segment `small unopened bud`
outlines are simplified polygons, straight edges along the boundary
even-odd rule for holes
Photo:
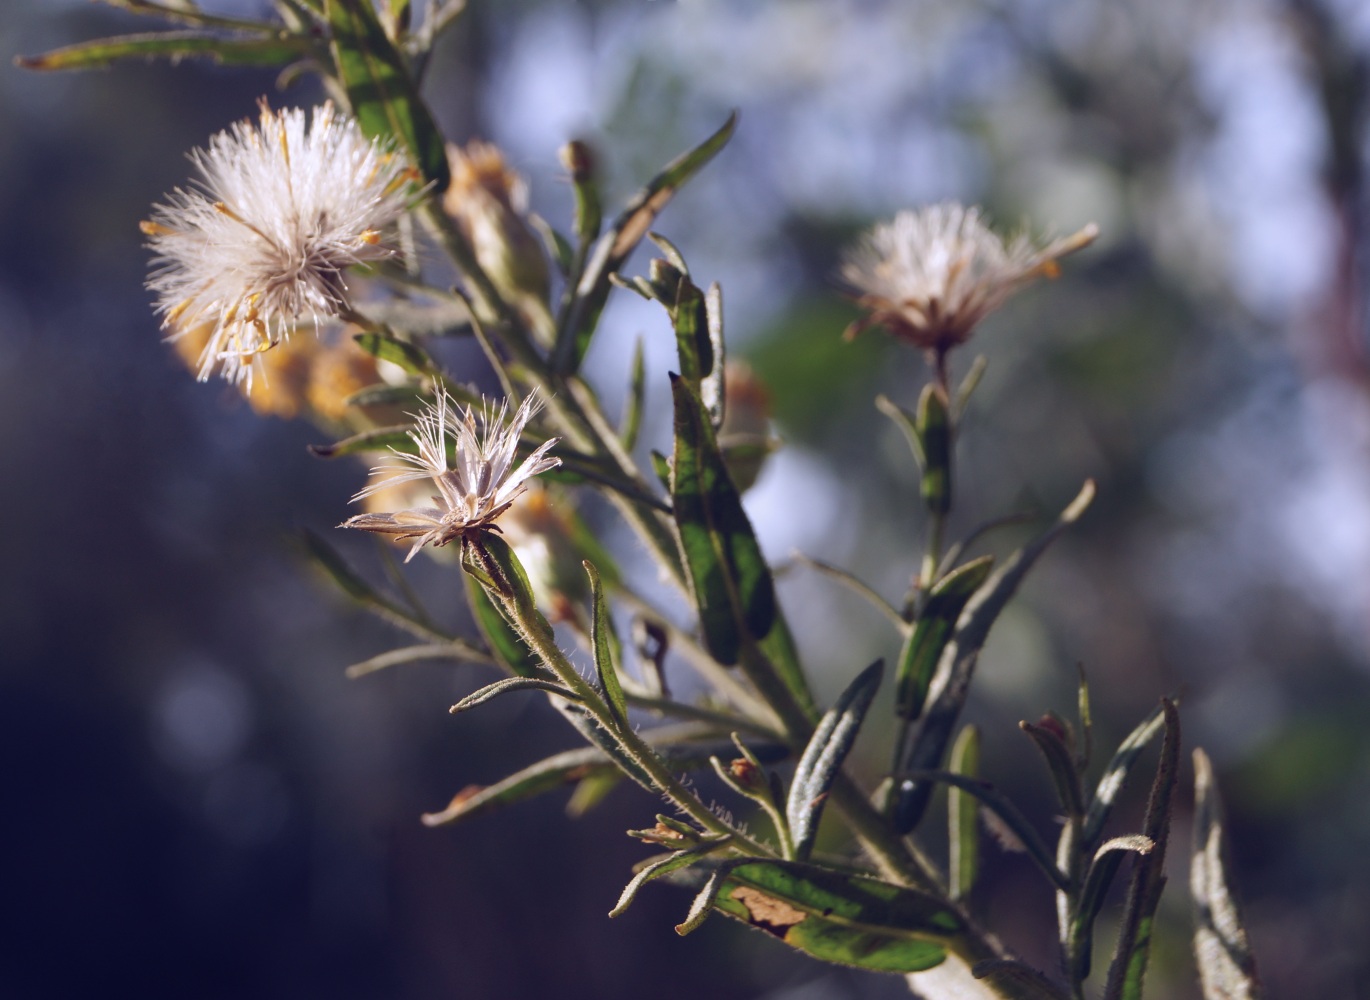
[[[743,789],[753,792],[767,792],[769,788],[769,783],[764,772],[752,762],[743,758],[738,758],[729,762],[728,769],[731,775]]]
[[[526,319],[538,329],[551,319],[546,307],[550,286],[547,260],[541,242],[528,221],[528,198],[525,180],[508,166],[497,146],[474,140],[464,148],[448,146],[448,154],[453,180],[443,198],[444,209],[458,224],[474,252],[476,260],[502,297],[523,313]]]
[[[561,147],[558,154],[561,165],[569,173],[572,180],[577,183],[582,183],[591,178],[595,171],[595,159],[592,151],[587,144],[579,140],[572,140]]]
[[[1069,737],[1065,727],[1059,718],[1048,712],[1040,718],[1036,724],[1038,728],[1047,731],[1064,745],[1068,745]]]

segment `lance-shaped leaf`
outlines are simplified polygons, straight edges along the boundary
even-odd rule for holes
[[[423,816],[425,825],[434,826],[466,819],[483,812],[563,787],[591,780],[611,779],[621,774],[619,767],[601,749],[591,746],[560,753],[529,766],[490,786],[468,788],[456,796],[446,809]],[[666,726],[643,734],[645,741],[658,748],[672,769],[689,770],[707,766],[710,758],[726,751],[732,744],[717,740],[699,742],[703,730],[696,726]],[[762,744],[754,748],[760,759],[777,762],[785,757],[786,749],[777,744]]]
[[[333,59],[358,123],[367,136],[395,141],[405,149],[426,180],[439,193],[449,185],[450,173],[442,136],[408,71],[405,61],[388,37],[369,0],[326,0],[325,8],[332,35]]]
[[[542,672],[539,661],[488,596],[483,586],[471,574],[463,574],[468,603],[478,629],[498,662],[516,676],[530,677]]]
[[[346,595],[378,617],[424,640],[451,643],[454,638],[419,615],[379,592],[360,576],[334,548],[313,532],[305,530],[301,534],[301,542],[307,555]]]
[[[620,423],[620,438],[626,450],[631,451],[636,445],[641,426],[646,385],[645,357],[643,340],[640,336],[636,342],[631,366],[630,387],[625,406],[624,415]]]
[[[740,862],[724,870],[711,907],[781,939],[787,944],[820,960],[879,972],[906,973],[929,969],[943,961],[949,949],[956,947],[964,929],[959,918],[944,901],[928,894],[865,876],[846,874],[801,863],[757,860]]]
[[[408,425],[398,425],[364,431],[330,444],[308,445],[309,452],[319,458],[335,458],[353,454],[378,451],[395,451],[408,454],[416,453],[417,446],[408,433],[413,429]]]
[[[1195,775],[1195,805],[1193,847],[1190,869],[1190,886],[1195,908],[1196,924],[1194,946],[1205,1000],[1259,1000],[1262,992],[1245,928],[1228,883],[1228,846],[1222,807],[1215,785],[1212,764],[1203,749],[1194,749],[1193,756]]]
[[[959,567],[946,575],[933,586],[915,627],[908,635],[901,651],[896,676],[896,711],[902,718],[917,719],[923,708],[931,681],[942,653],[963,610],[973,594],[984,583],[992,568],[993,557],[985,556]]]
[[[592,563],[587,560],[582,562],[591,583],[592,601],[591,642],[597,673],[605,699],[619,725],[627,726],[627,705],[622,686],[618,675],[611,643],[612,628],[609,618],[602,584],[598,572]]]
[[[991,960],[976,963],[971,970],[974,977],[993,988],[993,995],[1019,1000],[1067,1000],[1067,995],[1041,972],[1015,960]],[[911,977],[911,981],[918,987],[917,977]]]
[[[450,642],[410,646],[388,651],[351,665],[345,669],[345,675],[350,679],[356,678],[395,666],[409,663],[445,659],[484,663],[494,663],[488,652],[462,639],[455,639]]]
[[[673,511],[680,534],[682,548],[707,647],[720,664],[735,664],[745,640],[766,637],[776,622],[777,612],[773,581],[737,491],[728,475],[710,423],[696,394],[685,379],[673,374],[671,380],[675,413],[675,446],[672,482]]]
[[[1067,954],[1073,957],[1072,968],[1067,970],[1073,982],[1082,982],[1090,974],[1093,948],[1093,927],[1105,900],[1105,896],[1123,860],[1129,852],[1145,856],[1155,847],[1154,842],[1142,835],[1132,835],[1112,839],[1099,847],[1095,854],[1081,890],[1076,908],[1071,918],[1067,934]]]
[[[554,694],[569,700],[577,700],[575,694],[556,681],[535,677],[523,677],[519,676],[504,679],[482,687],[452,706],[448,711],[452,714],[459,714],[511,691],[538,690]]]
[[[1115,953],[1110,968],[1104,996],[1108,1000],[1140,1000],[1150,951],[1155,915],[1165,883],[1164,866],[1170,819],[1172,793],[1177,782],[1180,744],[1180,726],[1177,710],[1169,700],[1162,699],[1165,727],[1160,757],[1148,802],[1143,834],[1155,844],[1150,852],[1135,863]]]
[[[169,31],[137,34],[87,41],[55,49],[37,56],[16,56],[15,63],[21,68],[45,71],[105,68],[118,61],[129,59],[164,59],[175,62],[188,58],[205,58],[224,65],[273,66],[294,62],[311,53],[314,44],[309,39],[285,34],[269,36],[238,36],[209,34],[193,31]]]
[[[618,270],[647,233],[656,217],[678,190],[726,144],[735,128],[737,117],[734,112],[719,130],[694,149],[677,158],[631,199],[624,211],[596,244],[587,261],[559,332],[556,350],[556,366],[559,370],[572,372],[579,369],[610,290],[609,276]]]
[[[948,402],[942,389],[930,383],[924,389],[920,397],[915,425],[924,461],[920,486],[920,492],[926,506],[933,513],[943,515],[950,509],[952,489],[952,430]]]
[[[1078,774],[1075,769],[1073,756],[1054,725],[1024,722],[1019,724],[1024,733],[1031,739],[1043,756],[1057,792],[1058,799],[1068,818],[1077,821],[1083,812],[1083,798]],[[1046,721],[1055,721],[1052,716],[1048,716]]]
[[[948,790],[949,861],[948,868],[948,888],[953,899],[962,899],[968,896],[973,888],[978,875],[980,838],[978,824],[979,804],[972,795],[953,785]],[[963,727],[952,747],[949,762],[950,773],[974,780],[979,769],[980,743],[978,729],[972,725]]]
[[[862,722],[878,689],[883,673],[883,660],[877,660],[856,677],[820,721],[798,762],[787,801],[786,814],[796,859],[805,860],[812,848],[827,795],[856,739]]]
[[[383,333],[369,332],[355,335],[353,339],[361,349],[381,360],[393,363],[411,375],[435,375],[439,369],[429,354],[416,344]]]
[[[705,297],[705,301],[708,335],[713,363],[711,372],[706,373],[702,381],[700,391],[702,400],[716,429],[721,428],[725,417],[726,391],[726,347],[723,329],[723,306],[721,285],[715,281],[710,286]]]
[[[907,770],[938,769],[967,696],[978,656],[995,621],[1034,563],[1062,531],[1079,518],[1094,497],[1094,483],[1088,480],[1077,496],[1045,533],[1013,554],[974,595],[964,608],[951,639],[943,650],[929,692],[929,702],[907,757]],[[913,829],[924,813],[933,787],[928,783],[906,779],[898,788],[894,820],[896,828],[903,834]]]
[[[616,905],[608,914],[612,918],[622,915],[633,902],[641,888],[649,881],[682,869],[701,860],[724,846],[727,841],[725,837],[690,849],[675,852],[642,868],[624,888]]]
[[[908,773],[913,780],[945,783],[975,798],[993,814],[1049,879],[1057,889],[1066,890],[1067,882],[1044,842],[1021,812],[1008,797],[988,782],[973,779],[949,771],[931,770],[917,770]]]
[[[1095,843],[1103,828],[1134,764],[1145,749],[1165,725],[1163,710],[1159,705],[1138,725],[1120,745],[1104,771],[1086,814],[1082,832],[1083,842],[1087,849]]]

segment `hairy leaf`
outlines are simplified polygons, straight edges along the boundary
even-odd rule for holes
[[[799,760],[792,782],[786,808],[786,815],[792,838],[795,856],[799,860],[806,860],[812,848],[825,801],[845,759],[853,747],[861,725],[878,689],[883,673],[883,660],[877,660],[856,676],[819,723]]]

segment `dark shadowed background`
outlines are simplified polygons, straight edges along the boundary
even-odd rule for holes
[[[531,180],[535,208],[564,229],[571,209],[554,152],[573,135],[596,145],[614,201],[741,108],[737,139],[659,222],[703,280],[723,282],[733,347],[770,386],[776,431],[787,443],[748,498],[769,555],[781,561],[797,548],[853,568],[895,598],[915,569],[920,531],[912,467],[900,436],[870,406],[876,391],[912,403],[922,362],[876,334],[846,345],[837,336],[852,315],[830,280],[844,241],[898,208],[949,197],[985,204],[996,220],[1064,233],[1097,220],[1103,238],[986,325],[976,342],[992,361],[962,438],[960,529],[1006,509],[1058,509],[1092,475],[1101,497],[1085,521],[1051,553],[990,642],[973,713],[987,730],[987,776],[1026,793],[1031,814],[1049,829],[1048,785],[1014,723],[1072,705],[1076,662],[1093,678],[1101,743],[1114,744],[1163,692],[1182,695],[1186,739],[1214,755],[1230,811],[1240,889],[1271,996],[1370,997],[1370,619],[1370,349],[1365,306],[1369,14],[1354,0],[1164,0],[1126,5],[1074,0],[995,2],[477,1],[439,53],[427,89],[449,137],[495,139]],[[4,808],[0,993],[7,997],[761,997],[797,1000],[901,996],[901,980],[828,969],[718,918],[679,940],[687,895],[661,887],[613,923],[605,916],[641,849],[621,831],[648,824],[657,804],[628,789],[574,824],[555,795],[453,829],[427,830],[416,819],[471,783],[487,782],[576,741],[538,700],[510,698],[454,720],[445,708],[486,677],[472,668],[420,664],[349,682],[342,668],[401,640],[342,604],[291,547],[299,527],[325,531],[344,517],[363,470],[310,458],[311,426],[258,417],[224,384],[196,384],[158,337],[137,221],[189,172],[184,153],[270,96],[276,106],[318,98],[305,84],[280,94],[270,73],[135,64],[74,76],[0,69],[0,739]],[[782,589],[823,697],[896,640],[876,613],[797,568]],[[26,54],[148,23],[76,0],[5,0],[0,51]],[[619,296],[590,362],[607,397],[621,395],[632,336],[645,331],[654,375],[652,443],[663,441],[670,337],[653,307]],[[1015,945],[1039,959],[1051,948],[1051,897],[1023,859],[995,852],[985,907]],[[1193,997],[1181,815],[1151,996]],[[421,559],[413,575],[436,607],[458,606],[456,579]],[[252,0],[219,0],[213,9],[256,11]],[[876,734],[863,749],[873,766],[886,757]]]

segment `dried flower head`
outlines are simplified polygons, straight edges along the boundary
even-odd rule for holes
[[[227,380],[251,379],[252,359],[286,335],[295,323],[309,319],[313,324],[351,310],[343,273],[351,265],[392,256],[395,250],[383,241],[383,233],[406,208],[408,182],[417,176],[398,154],[364,136],[355,122],[336,113],[330,102],[314,109],[309,119],[301,108],[272,112],[263,101],[259,122],[241,121],[211,139],[208,148],[190,153],[201,176],[191,190],[176,189],[142,226],[156,255],[148,287],[157,294],[164,327],[174,341],[196,327],[209,326],[211,333],[198,361],[198,377],[204,381],[218,366]]]
[[[1058,259],[1094,241],[1098,228],[1091,224],[1071,236],[1041,245],[1024,233],[1005,241],[986,225],[979,209],[946,202],[914,211],[902,211],[891,221],[874,226],[848,253],[839,274],[856,293],[856,301],[869,313],[846,331],[849,338],[873,323],[883,325],[894,335],[939,354],[966,340],[979,320],[1002,305],[1012,294],[1040,276],[1056,276]]]
[[[409,435],[417,447],[417,455],[394,451],[394,460],[372,470],[378,480],[351,498],[355,502],[389,487],[428,478],[436,485],[439,494],[432,497],[434,506],[421,506],[388,513],[366,513],[351,517],[340,526],[393,535],[398,539],[416,538],[406,561],[427,543],[442,546],[455,539],[464,540],[484,531],[499,530],[495,522],[528,487],[530,478],[561,464],[560,459],[546,455],[558,439],[550,439],[533,450],[516,468],[513,462],[522,432],[541,404],[532,393],[510,418],[505,402],[496,409],[484,405],[478,431],[476,414],[470,405],[453,414],[448,395],[440,387],[434,404],[416,417],[417,423]],[[454,461],[448,461],[448,441],[454,445]]]

